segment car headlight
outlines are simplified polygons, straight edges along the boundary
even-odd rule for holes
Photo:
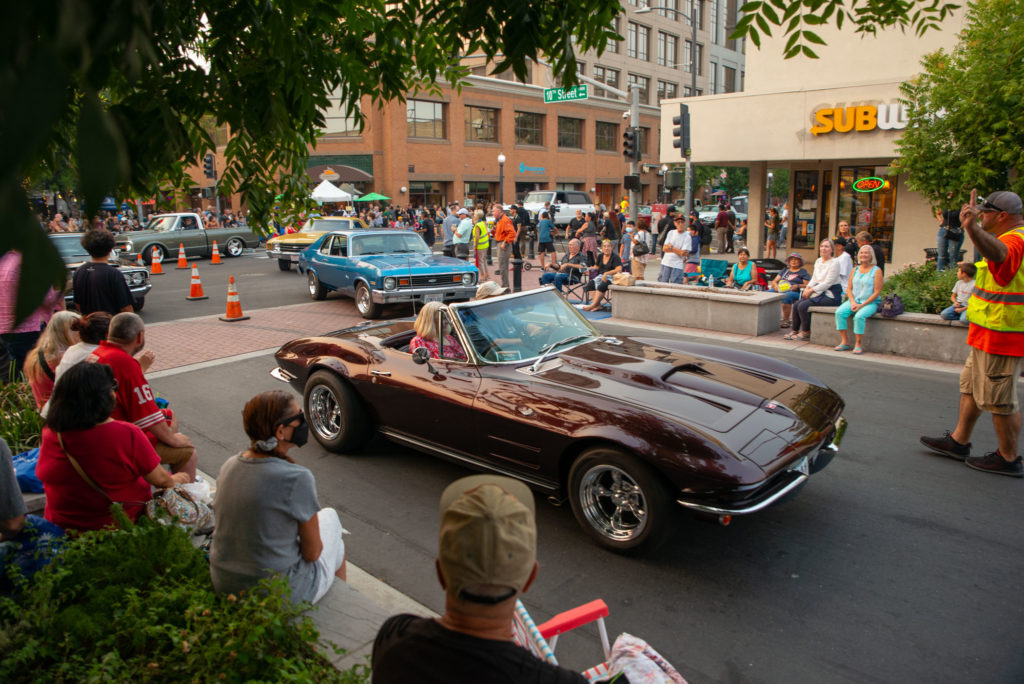
[[[461,278],[464,285],[472,285],[474,281],[475,276],[471,273],[464,273]]]
[[[131,241],[127,241],[129,242],[123,243],[123,247],[121,251],[130,252],[134,251],[133,243]]]
[[[396,286],[396,282],[395,278],[391,277],[386,277],[383,282],[384,289],[389,290],[393,290]]]

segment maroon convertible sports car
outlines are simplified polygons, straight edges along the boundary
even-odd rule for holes
[[[290,382],[304,397],[306,415],[318,442],[333,453],[355,451],[376,431],[408,446],[478,468],[516,477],[557,500],[568,499],[579,524],[602,545],[621,552],[655,544],[670,535],[673,503],[727,522],[734,515],[757,512],[789,496],[832,460],[845,427],[842,399],[828,387],[794,366],[767,357],[731,349],[648,337],[603,336],[554,289],[544,288],[482,300],[453,304],[439,311],[436,329],[450,332],[460,349],[441,346],[441,358],[430,358],[426,350],[407,351],[414,333],[412,320],[384,322],[291,341],[277,351],[274,377]]]

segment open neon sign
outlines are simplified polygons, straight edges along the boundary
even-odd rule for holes
[[[884,179],[876,177],[865,177],[854,182],[853,189],[858,192],[873,192],[883,188],[887,184]]]

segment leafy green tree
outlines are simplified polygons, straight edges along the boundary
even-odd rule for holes
[[[777,198],[780,204],[788,199],[790,187],[791,173],[789,168],[769,168],[773,175],[770,187],[770,193],[772,198]]]
[[[759,48],[762,35],[772,36],[772,26],[778,27],[788,38],[784,48],[786,58],[802,55],[811,58],[818,58],[811,45],[824,45],[825,41],[815,33],[814,27],[832,22],[841,30],[846,23],[854,25],[856,33],[873,35],[880,29],[897,27],[904,31],[910,30],[919,36],[930,29],[936,29],[960,5],[940,0],[750,0],[739,9],[743,13],[731,37],[739,39],[747,37]]]
[[[709,187],[715,190],[722,190],[730,197],[746,194],[749,188],[749,167],[742,167],[694,166],[695,187]]]
[[[910,108],[908,124],[897,145],[899,156],[892,166],[895,170],[906,175],[908,187],[923,194],[936,209],[948,204],[947,195],[953,192],[954,204],[960,204],[973,187],[984,193],[1007,188],[1024,195],[1024,176],[1011,177],[1010,171],[1024,169],[1024,45],[1024,0],[977,0],[968,7],[965,27],[952,51],[939,50],[922,59],[923,72],[919,77],[900,86],[903,98]]]
[[[611,27],[621,8],[617,0],[581,0],[570,3],[524,0],[496,3],[484,0],[407,0],[398,4],[375,0],[194,0],[187,2],[148,0],[37,0],[5,3],[0,31],[0,217],[0,254],[15,248],[23,254],[16,318],[23,318],[40,302],[48,287],[64,285],[63,263],[31,214],[25,187],[46,174],[45,162],[67,149],[88,210],[95,211],[105,195],[147,195],[188,185],[186,169],[214,147],[208,120],[231,131],[219,180],[221,193],[241,193],[256,224],[261,225],[281,193],[281,205],[298,205],[306,193],[305,162],[323,124],[329,96],[337,92],[348,114],[361,122],[360,103],[367,96],[376,105],[419,90],[438,92],[441,80],[459,87],[470,71],[459,62],[461,54],[482,53],[498,72],[508,69],[525,79],[529,58],[543,57],[566,84],[575,84],[575,49],[603,51],[610,40],[619,38]]]

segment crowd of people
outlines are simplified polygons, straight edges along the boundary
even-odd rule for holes
[[[115,234],[145,229],[147,219],[144,215],[137,215],[134,209],[129,208],[123,211],[105,211],[94,217],[92,222],[87,224],[84,216],[77,216],[74,212],[58,211],[47,211],[36,214],[39,224],[46,233],[79,233],[90,227],[102,227]],[[219,214],[214,210],[207,208],[199,211],[203,217],[204,225],[210,228],[221,227],[231,227],[248,224],[245,212],[240,212],[237,216],[231,209]]]

